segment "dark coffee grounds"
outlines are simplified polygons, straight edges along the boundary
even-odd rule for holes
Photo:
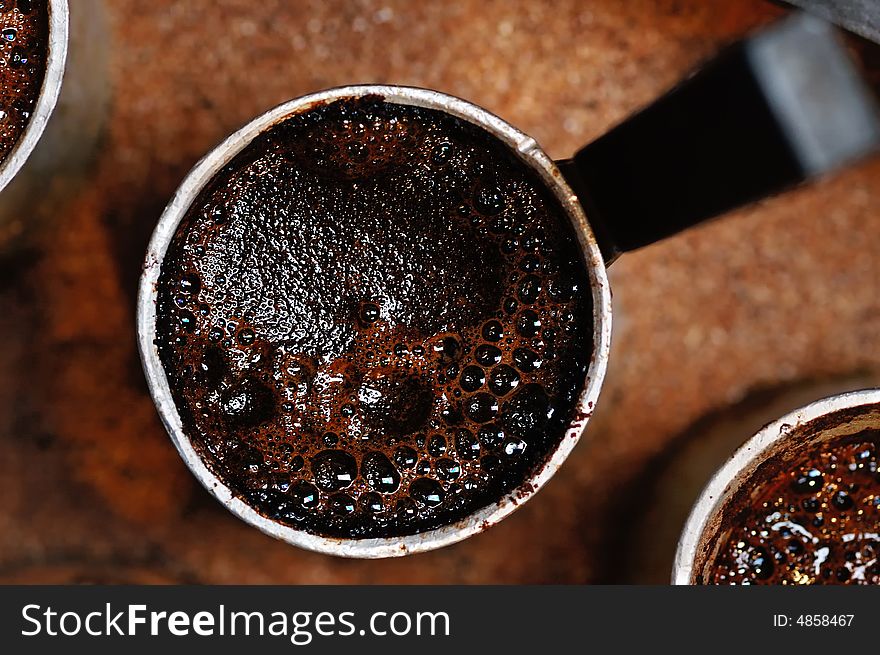
[[[880,431],[871,430],[810,449],[790,465],[771,468],[772,474],[765,479],[759,478],[754,492],[742,496],[743,505],[735,504],[730,510],[732,529],[711,567],[707,582],[717,584],[880,584],[880,441]]]
[[[377,96],[325,104],[288,119],[258,137],[212,180],[182,220],[165,257],[158,289],[157,344],[186,433],[214,473],[262,515],[316,534],[359,538],[412,534],[453,522],[519,488],[558,445],[571,421],[591,356],[593,320],[588,277],[569,218],[536,174],[501,142],[483,130],[438,111],[387,103]]]
[[[42,85],[45,72],[48,49],[48,3],[44,0],[0,0],[0,162],[4,161],[19,140],[27,125],[34,110]]]

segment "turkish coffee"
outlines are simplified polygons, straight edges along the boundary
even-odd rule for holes
[[[314,534],[350,538],[385,537],[417,533],[453,523],[527,485],[530,476],[548,460],[573,422],[592,352],[593,317],[589,277],[569,215],[536,172],[508,144],[479,127],[441,111],[387,102],[377,95],[322,103],[289,117],[259,135],[213,177],[181,220],[162,264],[158,287],[156,344],[186,434],[212,472],[261,515]]]

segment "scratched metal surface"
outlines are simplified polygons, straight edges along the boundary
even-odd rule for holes
[[[834,22],[841,26],[875,42],[880,43],[880,5],[874,0],[786,0],[790,3],[821,17]]]

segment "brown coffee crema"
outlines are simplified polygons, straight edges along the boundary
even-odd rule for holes
[[[880,430],[869,430],[807,449],[792,461],[782,464],[771,461],[759,468],[754,478],[726,510],[728,518],[723,528],[728,535],[709,567],[708,584],[880,584]]]
[[[559,444],[571,422],[591,358],[593,322],[588,276],[569,217],[535,172],[504,143],[478,127],[439,111],[387,103],[377,95],[319,105],[285,120],[259,136],[214,177],[186,213],[165,255],[158,286],[157,345],[185,431],[211,470],[252,507],[268,518],[320,535],[360,538],[414,534],[456,521],[521,487]]]
[[[43,82],[48,51],[48,2],[44,0],[0,0],[0,162],[4,161],[20,139],[33,113]]]

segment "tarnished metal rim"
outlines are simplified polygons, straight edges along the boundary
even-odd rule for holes
[[[43,83],[33,113],[20,138],[0,168],[0,192],[4,189],[16,175],[31,154],[42,135],[55,107],[60,91],[66,63],[68,45],[69,15],[67,0],[49,0],[48,54]]]
[[[880,425],[880,389],[868,389],[825,398],[790,413],[764,427],[735,452],[733,456],[718,470],[703,490],[692,510],[680,537],[673,565],[671,583],[678,585],[693,584],[705,548],[704,537],[711,527],[719,522],[719,515],[728,499],[739,490],[740,486],[758,466],[770,456],[780,452],[791,435],[801,435],[810,428],[810,424],[822,419],[822,432],[831,432],[836,427],[844,427],[846,422],[855,420],[849,410],[864,408],[866,414],[871,413]],[[834,417],[841,412],[839,425],[835,426]]]
[[[580,204],[553,162],[532,139],[496,116],[469,102],[431,90],[400,86],[364,85],[334,88],[289,101],[261,115],[229,137],[203,158],[186,177],[161,216],[150,241],[139,288],[137,325],[139,349],[150,390],[169,435],[193,474],[220,502],[241,519],[274,537],[308,550],[345,557],[383,558],[427,551],[458,542],[500,521],[534,495],[558,470],[579,439],[596,402],[605,373],[610,344],[611,326],[610,293],[603,260]],[[441,110],[488,130],[508,145],[545,180],[567,212],[575,229],[589,274],[594,306],[594,350],[586,382],[576,409],[581,419],[571,425],[553,455],[531,479],[498,502],[475,512],[459,522],[415,535],[374,539],[342,539],[317,536],[263,517],[241,500],[207,468],[185,434],[155,344],[157,283],[165,253],[178,225],[197,196],[214,175],[258,135],[272,126],[319,103],[374,94],[382,96],[388,102]]]

